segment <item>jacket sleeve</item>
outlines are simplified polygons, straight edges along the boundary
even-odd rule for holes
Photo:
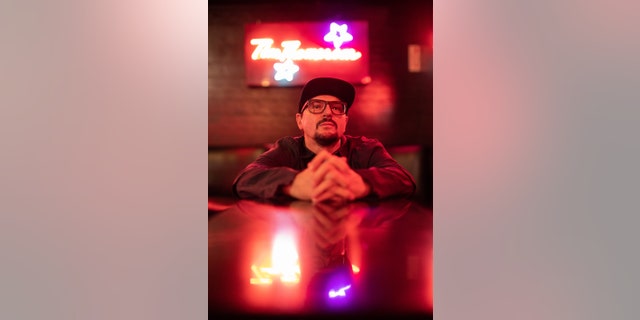
[[[281,144],[277,144],[273,149],[269,150],[261,155],[238,174],[233,184],[233,192],[235,196],[241,199],[249,199],[270,200],[289,197],[282,192],[283,187],[292,183],[299,171],[292,168],[295,160],[294,155]]]
[[[367,148],[371,151],[363,154],[369,154],[365,168],[358,169],[354,169],[371,188],[371,192],[370,197],[379,198],[386,198],[394,196],[412,196],[416,190],[416,184],[412,175],[395,160],[391,156],[381,143],[375,139],[367,143]]]

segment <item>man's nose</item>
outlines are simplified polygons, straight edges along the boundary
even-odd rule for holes
[[[331,117],[332,115],[331,107],[328,105],[326,105],[323,111],[323,117]]]

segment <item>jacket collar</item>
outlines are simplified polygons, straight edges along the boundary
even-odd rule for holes
[[[300,136],[300,157],[304,160],[311,160],[316,155],[312,151],[307,148],[304,142],[304,136]],[[348,155],[348,141],[347,137],[343,134],[340,141],[340,147],[332,154],[344,157]]]

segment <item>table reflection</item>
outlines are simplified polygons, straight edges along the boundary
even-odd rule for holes
[[[243,200],[231,208],[209,217],[209,311],[211,315],[318,315],[330,313],[335,315],[372,314],[416,315],[432,317],[432,215],[431,210],[404,199],[377,202],[327,203],[312,204],[306,201],[296,201],[288,203],[266,203]]]

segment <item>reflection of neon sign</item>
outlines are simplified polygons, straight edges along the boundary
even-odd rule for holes
[[[264,86],[279,85],[291,85],[302,84],[315,76],[333,76],[342,78],[348,81],[359,83],[368,83],[368,54],[367,23],[360,21],[353,21],[346,23],[268,23],[256,24],[247,26],[245,50],[245,56],[248,84]],[[328,46],[321,45],[324,41]]]
[[[345,291],[351,287],[351,285],[347,285],[347,286],[341,288],[337,290],[335,290],[331,289],[328,294],[330,298],[334,298],[339,296],[343,297],[347,296],[346,295]]]
[[[278,233],[275,238],[272,249],[271,260],[272,267],[259,267],[255,265],[250,266],[254,276],[250,280],[250,284],[264,285],[273,283],[273,278],[279,276],[279,279],[282,283],[295,284],[300,281],[300,270],[299,259],[293,235],[285,232],[286,233]]]

